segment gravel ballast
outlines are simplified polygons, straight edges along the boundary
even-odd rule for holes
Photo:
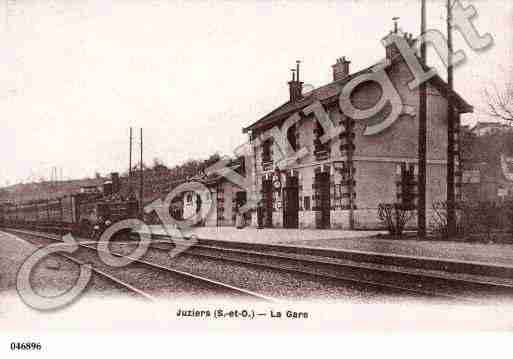
[[[63,293],[69,289],[75,284],[80,272],[79,265],[59,255],[49,255],[39,262],[34,268],[31,277],[32,284],[35,291],[43,296],[55,296]],[[16,280],[18,272],[24,262],[30,255],[36,251],[37,247],[29,242],[16,238],[16,236],[0,232],[0,238],[2,242],[0,254],[0,292],[12,292],[16,291]],[[126,295],[131,293],[125,288],[117,285],[109,280],[98,275],[93,272],[90,282],[84,295],[95,296],[105,296]]]
[[[190,249],[176,257],[171,258],[168,251],[151,247],[145,255],[144,259],[223,282],[232,285],[240,287],[271,297],[279,299],[294,300],[351,301],[364,303],[381,301],[391,299],[397,300],[399,298],[397,292],[393,293],[379,288],[327,279],[305,274],[289,272],[277,269],[271,269],[207,258],[194,255],[195,249]],[[119,243],[113,242],[110,247],[113,252],[128,254],[134,250],[136,244]]]
[[[112,267],[104,263],[99,257],[94,249],[80,247],[72,253],[73,257],[84,263],[90,263],[93,267],[114,277],[125,283],[126,283],[149,295],[166,299],[176,299],[193,297],[196,299],[206,299],[214,297],[219,298],[240,298],[246,296],[225,288],[221,288],[217,285],[185,276],[141,263],[130,263],[129,265],[121,267]],[[33,235],[21,234],[20,236],[39,245],[56,243],[54,240],[42,238]]]

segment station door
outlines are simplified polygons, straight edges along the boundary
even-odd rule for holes
[[[263,216],[259,219],[264,227],[271,228],[272,226],[273,201],[273,188],[271,180],[263,180],[263,207],[261,212]]]
[[[330,199],[330,177],[329,173],[325,172],[320,172],[315,175],[316,191],[315,189],[317,206],[316,210],[320,212],[318,214],[316,217],[316,227],[319,229],[326,229],[330,228],[330,212],[331,208]]]
[[[283,189],[283,212],[284,228],[298,228],[299,224],[299,192],[298,177],[288,177],[286,183],[286,185]]]

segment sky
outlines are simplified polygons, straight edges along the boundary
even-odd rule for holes
[[[58,167],[64,178],[77,178],[126,170],[128,166],[128,135],[130,126],[144,129],[144,161],[150,163],[157,157],[170,166],[192,158],[204,158],[216,152],[230,155],[238,145],[248,140],[241,130],[287,100],[290,71],[297,58],[301,60],[302,81],[316,87],[332,81],[331,65],[342,55],[350,59],[352,72],[374,64],[385,56],[380,40],[393,28],[392,17],[398,16],[400,29],[417,35],[420,28],[420,0],[258,1],[122,1],[86,0],[40,1],[2,0],[0,11],[0,186],[50,177],[52,167]],[[461,3],[474,5],[478,14],[473,21],[480,34],[491,33],[495,45],[483,52],[473,52],[458,33],[454,36],[455,50],[463,49],[468,61],[455,70],[455,89],[476,108],[474,115],[463,118],[465,124],[487,119],[482,90],[495,84],[500,87],[511,74],[513,51],[513,3],[509,0],[474,0]],[[433,0],[427,4],[427,28],[445,31],[445,6],[443,1]],[[429,64],[438,68],[443,79],[445,75],[435,51],[429,49]],[[134,154],[139,151],[138,143],[134,143]]]

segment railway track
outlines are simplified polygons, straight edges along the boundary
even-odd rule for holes
[[[373,288],[402,295],[417,296],[472,303],[481,302],[485,299],[513,299],[513,277],[507,268],[498,268],[492,265],[487,266],[481,263],[458,263],[426,258],[416,258],[348,251],[336,251],[324,249],[283,245],[233,242],[224,242],[213,240],[199,239],[197,243],[181,255],[257,268],[310,276],[319,279],[333,281],[342,284],[350,283],[354,285]],[[156,251],[170,251],[178,241],[161,235],[155,235],[150,248]],[[114,242],[117,248],[136,246],[134,242]],[[154,263],[149,265],[160,266]]]
[[[93,270],[98,274],[133,292],[147,300],[153,301],[157,298],[148,291],[155,289],[151,287],[156,283],[146,283],[148,288],[142,288],[135,283],[129,283],[135,281],[120,278],[126,273],[128,269],[135,266],[149,270],[152,278],[163,274],[163,285],[174,283],[171,287],[187,293],[191,292],[198,294],[207,296],[220,294],[229,297],[270,302],[275,302],[275,299],[264,295],[208,278],[147,261],[119,253],[110,252],[111,255],[122,258],[128,259],[132,261],[129,265],[114,270],[90,255],[86,255],[87,261],[76,259],[77,253],[72,256],[61,253],[56,253],[78,264],[83,264],[87,262],[92,263]],[[14,233],[25,237],[22,239],[37,245],[42,245],[34,243],[41,239],[52,242],[61,242],[60,236],[44,233],[21,230],[12,230],[10,229],[5,232]],[[90,242],[82,243],[78,243],[79,248],[95,254],[99,250]],[[77,256],[84,257],[84,252],[80,252]],[[27,239],[28,236],[37,238],[35,242],[33,239]],[[110,270],[100,269],[97,267],[110,268]]]
[[[139,289],[100,269],[91,266],[92,273],[104,279],[108,282],[120,287],[125,290],[129,293],[133,294],[137,297],[147,301],[154,301],[155,299],[153,296]],[[63,253],[58,254],[54,253],[52,255],[61,257],[65,259],[80,266],[89,264],[85,262]],[[41,245],[29,240],[20,238],[12,234],[7,232],[3,232],[14,239],[19,241],[28,242],[36,246],[36,247],[40,247]]]
[[[197,243],[187,251],[186,255],[197,256],[212,260],[230,261],[234,263],[299,273],[345,282],[350,282],[416,295],[462,301],[473,303],[480,302],[484,299],[513,299],[513,277],[511,268],[468,262],[451,262],[428,258],[420,258],[416,260],[408,257],[379,255],[353,251],[336,251],[324,249],[271,244],[232,242],[222,242],[214,240],[199,239]],[[173,245],[169,239],[165,240],[158,234],[152,247],[165,251]]]

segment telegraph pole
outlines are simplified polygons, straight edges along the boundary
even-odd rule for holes
[[[419,121],[418,144],[418,164],[419,168],[418,175],[418,201],[417,205],[418,235],[421,239],[426,236],[426,143],[427,121],[427,96],[426,89],[427,85],[425,81],[419,85]],[[421,37],[426,33],[426,0],[421,0]],[[426,65],[427,59],[425,41],[421,41],[420,49],[422,65]]]
[[[143,168],[143,130],[144,129],[140,128],[140,189],[139,187],[140,195],[140,212],[142,217],[143,201],[143,192],[144,184],[143,179],[144,181]]]
[[[129,195],[130,197],[132,193],[132,127],[130,127],[129,144],[129,171],[128,175]]]
[[[456,229],[455,196],[455,130],[455,116],[454,107],[450,99],[448,99],[447,114],[448,127],[447,130],[448,137],[447,142],[447,215],[448,235],[449,237],[455,235]],[[450,89],[453,90],[453,55],[452,30],[451,26],[452,14],[452,7],[451,0],[447,0],[447,30],[448,52],[447,82]]]

